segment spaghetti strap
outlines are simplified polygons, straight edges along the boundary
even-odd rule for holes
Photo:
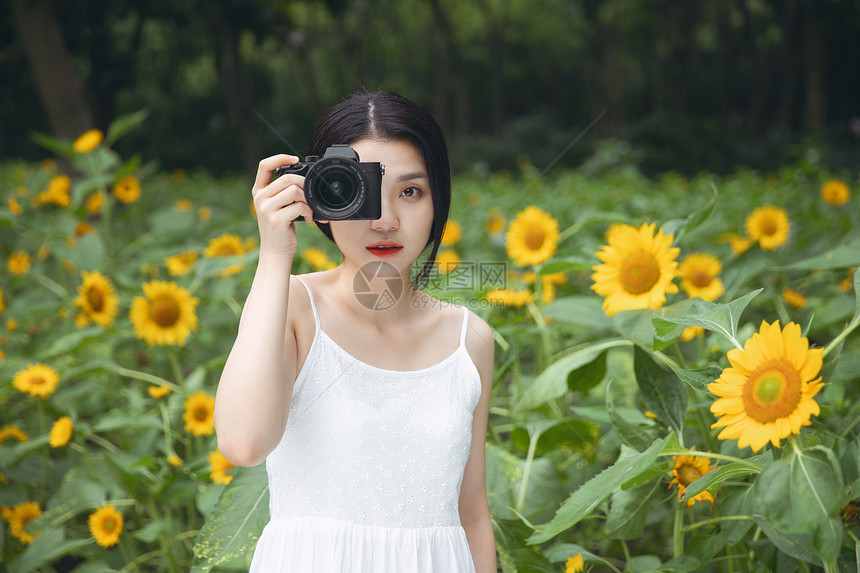
[[[467,333],[468,321],[469,311],[467,307],[463,307],[463,320],[460,337],[460,346],[465,346],[466,335]]]
[[[320,321],[314,298],[312,293],[309,287],[302,278],[296,275],[293,275],[303,286],[308,294],[317,329],[318,331],[320,328]]]

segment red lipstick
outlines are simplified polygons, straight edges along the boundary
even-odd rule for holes
[[[395,254],[400,251],[403,247],[401,244],[394,241],[378,241],[366,247],[367,250],[376,256],[384,258]]]

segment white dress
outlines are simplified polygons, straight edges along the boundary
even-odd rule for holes
[[[465,533],[459,521],[458,500],[465,466],[470,451],[472,418],[481,390],[480,376],[465,347],[468,313],[465,307],[459,347],[449,356],[435,365],[416,371],[392,371],[371,366],[346,352],[323,331],[312,295],[308,289],[316,326],[313,342],[294,387],[288,421],[282,440],[267,458],[271,518],[261,534],[252,561],[250,573],[471,573],[475,571]]]

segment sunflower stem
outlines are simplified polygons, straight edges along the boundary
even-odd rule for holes
[[[625,557],[626,567],[625,571],[627,571],[630,573],[635,573],[634,569],[631,562],[632,560],[628,547],[624,539],[620,540]]]
[[[839,335],[830,342],[824,350],[822,354],[822,359],[826,358],[831,351],[838,346],[840,342],[846,338],[860,323],[860,312],[854,318]]]
[[[684,554],[684,542],[683,519],[683,505],[679,505],[675,510],[673,534],[673,557],[678,558]]]
[[[683,448],[672,448],[664,451],[659,455],[664,456],[687,455],[701,457],[705,457],[738,463],[746,466],[761,472],[763,467],[748,460],[727,455],[710,452],[701,452],[694,450],[690,450]]]
[[[725,516],[707,519],[682,527],[683,532],[687,532],[692,531],[698,528],[726,521],[749,520],[754,520],[754,517],[750,515],[728,515],[730,516]]]
[[[174,349],[169,347],[165,349],[169,360],[172,371],[173,376],[177,385],[181,383],[184,378],[181,367],[180,365]]]

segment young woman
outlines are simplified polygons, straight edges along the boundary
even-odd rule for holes
[[[225,457],[241,467],[267,462],[271,518],[258,542],[251,567],[252,572],[488,573],[497,571],[494,536],[487,503],[485,476],[485,440],[493,373],[494,343],[489,325],[465,308],[441,303],[419,291],[410,272],[417,259],[429,248],[430,254],[419,277],[432,268],[450,205],[450,176],[446,145],[439,126],[425,110],[393,92],[361,92],[336,103],[318,126],[308,153],[320,156],[332,144],[350,144],[362,161],[383,163],[380,219],[331,221],[317,225],[341,250],[344,262],[333,269],[293,277],[290,269],[298,248],[294,219],[301,216],[308,222],[314,216],[304,197],[304,177],[291,173],[270,181],[275,168],[296,163],[299,158],[280,154],[260,161],[253,192],[261,238],[258,267],[216,395],[215,422],[219,448]],[[370,304],[356,292],[357,283],[366,294],[388,294],[385,304]]]

